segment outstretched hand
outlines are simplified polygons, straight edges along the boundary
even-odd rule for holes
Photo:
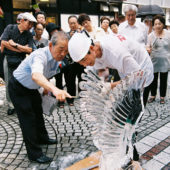
[[[52,92],[54,96],[55,96],[57,100],[61,101],[65,101],[67,97],[68,98],[72,98],[72,96],[64,90],[62,90],[55,88]]]

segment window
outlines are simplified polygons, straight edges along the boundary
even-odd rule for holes
[[[31,6],[32,2],[31,1],[33,0],[24,0],[24,3],[23,0],[13,0],[13,8],[20,9],[31,9]]]
[[[23,0],[13,0],[13,8],[20,9],[30,9],[32,8],[32,4],[36,3],[39,4],[40,9],[45,7],[56,7],[56,0],[24,0],[24,3]]]

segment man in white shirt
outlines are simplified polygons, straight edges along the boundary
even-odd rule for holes
[[[148,29],[145,24],[137,20],[136,19],[137,7],[134,5],[129,4],[125,6],[124,11],[124,12],[126,16],[126,21],[120,24],[119,27],[119,34],[126,36],[128,38],[135,40],[144,46],[146,45],[147,41]]]
[[[94,43],[94,45],[91,44],[92,40],[83,33],[76,33],[69,42],[69,46],[68,47],[70,55],[74,61],[86,67],[87,66],[93,66],[97,69],[103,69],[107,67],[110,68],[117,69],[121,78],[122,78],[131,73],[136,71],[143,70],[147,71],[148,74],[145,86],[147,86],[152,82],[153,76],[153,66],[149,56],[144,47],[143,47],[136,42],[130,40],[126,40],[123,36],[119,35],[117,36],[107,35],[103,37],[99,40]],[[112,88],[116,86],[118,82],[113,82],[115,83],[111,83]]]
[[[148,86],[152,81],[153,79],[153,66],[150,58],[144,47],[143,47],[139,44],[136,42],[128,40],[124,37],[120,35],[116,36],[111,35],[107,35],[103,37],[99,40],[97,41],[93,44],[92,40],[83,33],[75,33],[72,37],[70,41],[69,40],[68,48],[71,58],[76,62],[86,67],[87,66],[93,66],[97,69],[100,69],[108,67],[108,68],[117,69],[121,78],[125,77],[129,74],[137,71],[144,70],[146,75],[146,79],[145,82],[144,87]],[[133,159],[138,161],[139,157],[135,147],[134,148],[134,155]],[[116,81],[118,82],[114,82],[110,83],[110,89],[116,87],[116,85],[120,83],[120,81]],[[142,87],[137,87],[140,88]]]

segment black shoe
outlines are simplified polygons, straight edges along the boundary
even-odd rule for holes
[[[39,141],[39,144],[49,144],[47,145],[53,144],[57,144],[57,140],[56,139],[52,139],[48,138],[50,139],[46,140]]]
[[[38,158],[34,160],[31,161],[35,161],[39,163],[48,163],[52,161],[52,158],[50,158],[44,155],[43,155]]]
[[[7,114],[10,115],[14,114],[15,110],[16,109],[8,109]]]
[[[58,107],[60,108],[64,108],[64,102],[58,102]]]

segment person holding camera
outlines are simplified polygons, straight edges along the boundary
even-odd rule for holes
[[[35,34],[35,36],[33,37],[35,48],[35,49],[42,48],[46,46],[48,46],[48,39],[43,38],[42,36],[44,28],[44,26],[40,23],[36,23],[34,28]]]

